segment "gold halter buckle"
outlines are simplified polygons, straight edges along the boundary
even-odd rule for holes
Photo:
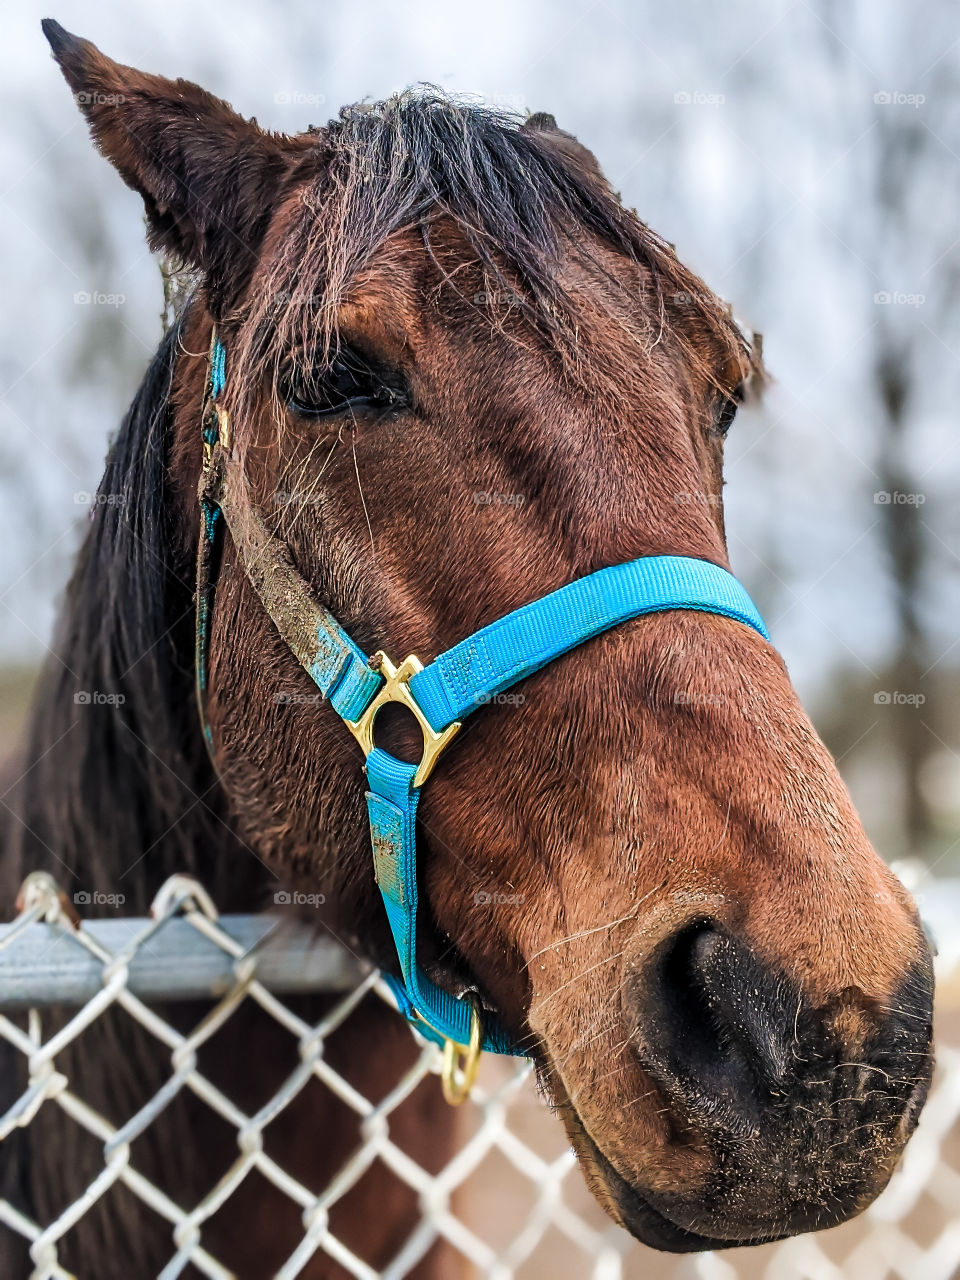
[[[481,1055],[482,1030],[479,1006],[476,996],[472,994],[465,997],[471,1004],[470,1043],[466,1047],[448,1039],[444,1044],[441,1077],[443,1096],[449,1105],[458,1106],[468,1098],[477,1077]]]
[[[212,427],[216,426],[216,441],[228,454],[231,446],[231,435],[229,414],[226,408],[211,400],[206,415],[206,423]],[[203,441],[203,470],[209,470],[213,461],[213,444],[205,435]]]
[[[409,654],[397,668],[383,651],[377,651],[370,660],[370,665],[384,676],[385,684],[358,719],[344,722],[358,742],[366,757],[374,748],[374,721],[381,708],[389,702],[399,703],[412,712],[420,727],[423,740],[423,752],[414,779],[414,786],[419,788],[427,781],[440,754],[461,727],[461,722],[454,722],[439,733],[434,730],[420,707],[409,686],[410,679],[424,668],[416,656]]]

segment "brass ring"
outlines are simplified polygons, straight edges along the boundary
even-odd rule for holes
[[[444,1044],[441,1078],[443,1095],[447,1103],[453,1106],[461,1105],[469,1096],[477,1077],[482,1049],[482,1027],[478,999],[472,992],[466,998],[471,1006],[470,1042],[466,1047],[449,1039]]]

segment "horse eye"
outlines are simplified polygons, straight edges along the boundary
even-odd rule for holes
[[[725,438],[736,416],[740,403],[740,397],[735,394],[726,398],[721,402],[710,433],[721,439]]]
[[[342,348],[337,357],[317,372],[295,370],[280,382],[280,393],[289,411],[301,417],[314,418],[326,417],[369,407],[385,409],[399,405],[403,398],[399,388],[392,385],[358,353]]]

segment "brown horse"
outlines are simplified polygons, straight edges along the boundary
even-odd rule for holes
[[[343,110],[329,125],[292,138],[265,132],[195,85],[130,70],[49,21],[44,29],[100,149],[145,201],[151,243],[199,272],[198,290],[155,358],[112,453],[101,491],[123,499],[98,505],[67,600],[54,669],[42,684],[6,859],[9,878],[55,857],[87,888],[125,885],[134,910],[171,868],[196,867],[228,910],[259,900],[270,877],[327,897],[324,924],[388,970],[397,966],[370,860],[360,755],[335,713],[308,696],[313,688],[262,609],[228,539],[212,623],[208,708],[218,780],[208,771],[191,696],[191,599],[206,355],[215,323],[231,356],[225,400],[252,496],[317,594],[364,648],[431,657],[497,617],[591,571],[646,555],[679,554],[727,566],[721,503],[723,436],[760,361],[723,306],[613,194],[592,155],[545,114],[520,121],[424,91]],[[632,621],[575,650],[472,718],[436,772],[420,808],[421,952],[434,980],[455,993],[472,986],[532,1056],[600,1202],[637,1239],[673,1252],[756,1243],[835,1224],[862,1210],[885,1185],[919,1116],[931,1072],[931,961],[914,907],[869,844],[833,762],[800,707],[778,654],[755,632],[727,618],[675,610]],[[128,1202],[105,1199],[70,1233],[80,1274],[146,1277],[172,1255],[167,1227]],[[244,1276],[267,1276],[295,1247],[299,1217],[265,1186],[250,1185],[203,1230],[212,1251]],[[207,1127],[180,1099],[134,1155],[182,1204],[227,1166],[235,1135]],[[164,1076],[144,1035],[117,1021],[88,1040],[70,1066],[97,1105],[119,1119]],[[379,1269],[412,1229],[413,1197],[377,1168],[340,1204],[336,1230]],[[7,1163],[3,1188],[43,1219],[64,1202],[69,1171],[98,1168],[98,1153],[62,1152],[40,1116]],[[312,1094],[279,1135],[280,1157],[320,1191],[351,1145],[351,1125]],[[399,1017],[372,1007],[353,1023],[336,1060],[369,1096],[379,1096],[411,1050]],[[282,1076],[271,1036],[260,1024],[210,1053],[209,1067],[250,1107]],[[420,1160],[442,1162],[452,1128],[436,1091],[427,1090],[396,1120],[401,1139]],[[121,705],[74,707],[76,684],[126,696]],[[384,726],[386,742],[401,756],[418,742],[402,721]],[[303,1274],[342,1274],[320,1255]],[[419,1274],[440,1274],[436,1250]]]

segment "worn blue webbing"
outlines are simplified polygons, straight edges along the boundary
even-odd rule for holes
[[[447,993],[426,977],[417,962],[417,938],[418,892],[415,823],[420,789],[413,786],[417,765],[405,763],[376,747],[366,759],[368,786],[367,798],[376,877],[394,939],[402,972],[404,998],[400,1008],[426,1037],[440,1043],[448,1039],[465,1046],[470,1042],[471,1004]],[[491,1051],[507,1054],[515,1052],[510,1036],[500,1027],[491,1013],[483,1014],[483,1045]],[[398,984],[391,984],[396,994]]]
[[[383,683],[382,677],[370,666],[366,656],[325,609],[317,624],[316,646],[306,665],[309,674],[338,715],[345,720],[356,720],[371,702]]]
[[[210,391],[211,397],[215,399],[221,392],[225,385],[226,354],[224,345],[219,338],[215,337],[212,344],[209,375]]]

